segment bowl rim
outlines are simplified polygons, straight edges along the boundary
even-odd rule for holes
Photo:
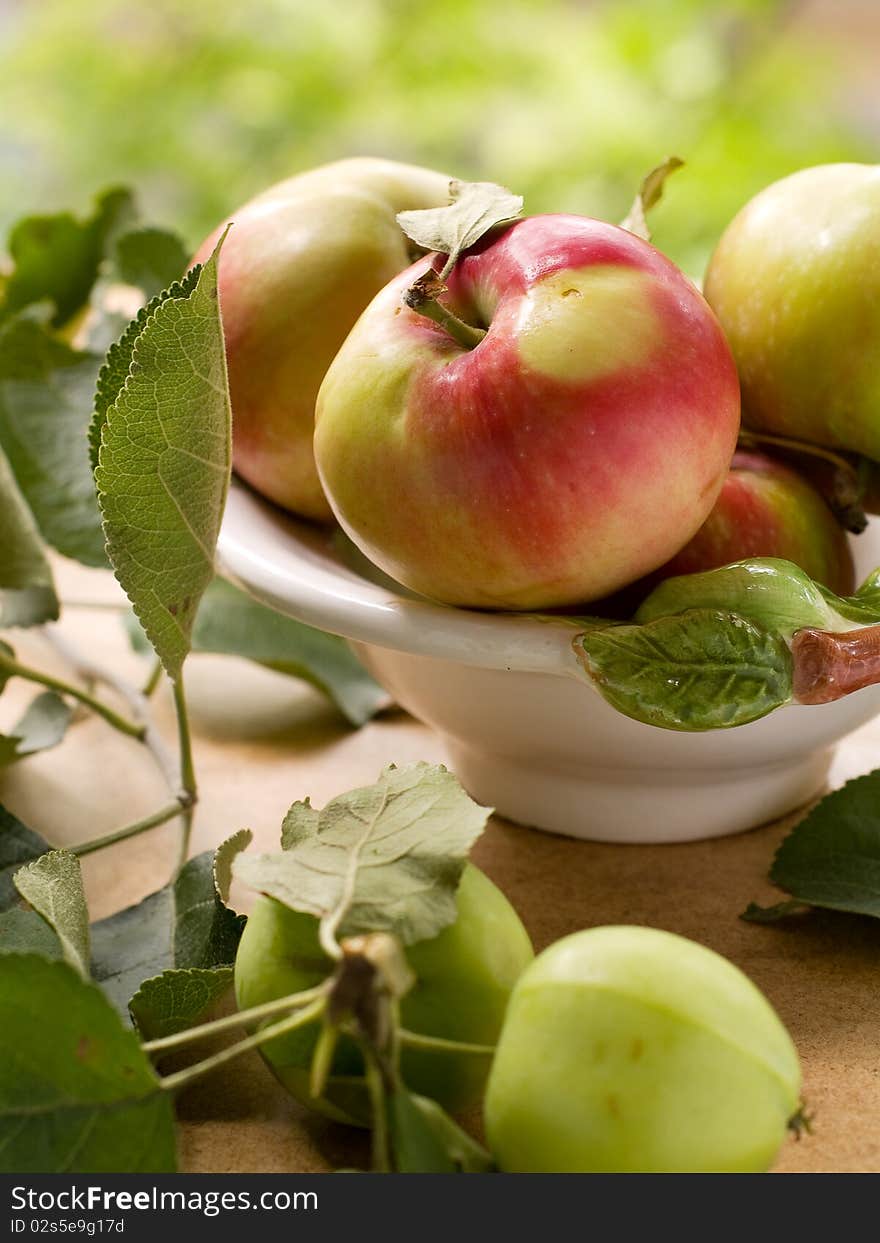
[[[547,674],[575,679],[599,694],[591,679],[585,676],[573,649],[573,639],[584,631],[583,622],[575,618],[485,612],[442,604],[414,596],[388,578],[376,581],[358,570],[356,561],[370,565],[351,545],[353,555],[343,555],[338,528],[320,526],[278,508],[233,475],[215,557],[217,571],[263,603],[296,620],[357,643],[486,669]],[[856,559],[858,580],[880,561],[880,517],[872,516],[864,534],[849,539]],[[786,704],[794,708],[819,705]]]
[[[410,596],[392,586],[371,581],[344,562],[329,530],[280,510],[233,477],[217,546],[217,570],[257,599],[289,617],[356,642],[484,668],[580,677],[571,641],[583,628],[573,620],[483,612],[449,606]]]

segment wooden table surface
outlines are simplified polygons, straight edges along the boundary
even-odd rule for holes
[[[748,901],[774,898],[766,876],[773,852],[796,816],[729,839],[675,846],[613,846],[572,841],[493,819],[473,857],[513,900],[539,949],[565,934],[593,924],[634,923],[664,928],[701,941],[735,961],[763,989],[789,1028],[804,1063],[806,1100],[814,1117],[814,1135],[786,1144],[776,1167],[784,1171],[880,1171],[880,922],[819,911],[781,927],[750,926],[737,918]],[[282,816],[291,802],[309,795],[317,806],[344,789],[372,782],[386,763],[444,759],[439,741],[429,730],[399,711],[388,714],[352,732],[318,694],[302,684],[231,658],[197,656],[186,667],[200,789],[192,852],[210,849],[236,829],[250,827],[258,848],[275,849]],[[216,1072],[181,1097],[181,1169],[200,1172],[312,1171],[365,1162],[362,1135],[310,1117],[279,1089],[256,1054]],[[0,799],[28,825],[59,846],[94,837],[153,810],[165,801],[166,789],[144,749],[94,718],[78,722],[61,748],[30,758],[0,775]],[[164,885],[174,860],[178,830],[172,824],[82,860],[92,918],[100,918]],[[63,635],[131,681],[142,682],[147,663],[130,652],[117,614],[111,608],[68,607],[60,625]],[[831,785],[874,768],[880,752],[880,718],[843,742],[833,764]],[[67,601],[111,603],[119,598],[110,576],[58,562],[59,591]],[[13,637],[19,655],[48,669],[64,668],[43,638],[23,632]],[[0,700],[0,729],[10,725],[33,689],[13,682]],[[170,742],[175,736],[170,698],[165,687],[156,694],[156,718]]]

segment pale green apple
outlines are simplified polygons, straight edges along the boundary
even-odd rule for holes
[[[800,1069],[796,1050],[780,1019],[753,983],[731,963],[698,943],[647,927],[600,927],[577,933],[549,946],[524,973],[514,989],[487,1089],[485,1105],[486,1134],[499,1168],[514,1172],[744,1172],[765,1170],[771,1165],[800,1103]]]
[[[770,433],[850,450],[880,461],[880,165],[832,164],[802,170],[769,186],[746,205],[727,228],[711,258],[705,278],[705,296],[719,317],[733,351],[742,387],[744,424]]]
[[[457,892],[458,918],[436,937],[407,947],[406,954],[417,981],[401,1002],[401,1023],[419,1033],[475,1044],[493,1045],[498,1037],[510,992],[522,971],[534,957],[528,934],[505,895],[476,867],[467,864]],[[251,914],[241,940],[235,964],[235,992],[241,1010],[314,986],[327,977],[334,966],[319,944],[317,919],[297,912],[268,897],[260,897]],[[281,1083],[304,1104],[340,1121],[365,1121],[368,1116],[360,1053],[351,1039],[341,1038],[324,1096],[317,1100],[309,1095],[309,1069],[319,1029],[315,1023],[263,1044],[261,1052]],[[407,1086],[454,1110],[478,1100],[490,1065],[487,1056],[404,1049],[401,1069]]]

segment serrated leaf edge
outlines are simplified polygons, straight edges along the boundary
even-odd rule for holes
[[[189,269],[181,279],[156,295],[138,311],[120,336],[110,347],[97,377],[94,408],[88,431],[88,437],[93,474],[100,463],[100,452],[103,441],[103,430],[107,420],[107,414],[118,399],[132,373],[131,368],[134,361],[134,352],[137,341],[152,321],[159,308],[167,301],[188,299],[194,291],[204,266],[197,263]],[[129,365],[125,378],[116,391],[112,399],[107,401],[102,412],[98,408],[98,401],[111,373],[111,360],[131,342]]]
[[[101,451],[104,445],[104,435],[109,412],[123,394],[127,391],[128,385],[135,373],[133,369],[138,363],[138,346],[143,335],[165,302],[172,300],[188,300],[196,292],[202,275],[205,269],[212,260],[216,260],[231,225],[227,225],[214,250],[211,257],[206,264],[193,266],[181,282],[175,283],[182,287],[186,286],[187,278],[193,278],[191,286],[187,287],[186,294],[179,298],[171,299],[159,295],[143,310],[147,310],[155,303],[152,311],[146,319],[133,341],[131,359],[126,377],[115,398],[106,408],[105,416],[101,424],[101,443],[98,456],[98,466],[101,466]],[[137,605],[125,591],[133,612],[153,649],[159,655],[158,650],[153,642],[151,633],[152,627],[148,627],[141,615]],[[105,539],[105,550],[114,572],[114,576],[121,585],[110,551],[110,539]],[[180,674],[170,670],[160,655],[163,666],[170,677],[174,680]],[[99,505],[101,497],[106,494],[98,487]],[[225,349],[223,355],[224,375],[226,370]],[[227,477],[225,495],[228,495],[229,480]],[[231,443],[228,456],[231,462]],[[102,509],[102,526],[103,524],[103,507]]]

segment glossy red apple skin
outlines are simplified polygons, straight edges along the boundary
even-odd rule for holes
[[[850,595],[855,587],[855,567],[846,534],[817,490],[793,470],[765,454],[740,450],[735,454],[729,472],[712,512],[692,540],[654,576],[657,581],[671,576],[709,570],[751,557],[778,557],[794,562],[814,579],[840,595]]]
[[[578,216],[551,215],[527,218],[485,239],[455,265],[445,300],[461,319],[489,329],[481,342],[469,351],[430,321],[403,306],[404,292],[431,262],[422,260],[386,287],[367,308],[326,374],[318,399],[315,446],[319,470],[334,513],[354,542],[381,569],[414,591],[450,604],[499,609],[537,609],[594,600],[662,564],[694,534],[710,511],[725,478],[739,427],[739,391],[733,359],[716,319],[693,284],[653,247],[622,228]]]
[[[234,426],[234,466],[238,474],[269,499],[308,518],[327,521],[332,517],[318,480],[312,450],[315,400],[323,375],[352,325],[377,291],[412,260],[412,248],[395,219],[398,211],[445,205],[449,198],[449,178],[440,172],[379,159],[352,158],[310,170],[269,188],[228,217],[233,223],[221,252],[218,275]],[[194,260],[201,263],[210,255],[226,222],[200,246]]]

